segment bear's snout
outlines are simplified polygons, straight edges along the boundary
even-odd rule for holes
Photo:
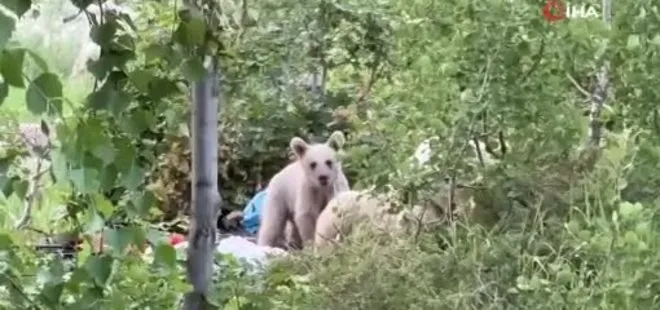
[[[321,175],[318,177],[319,183],[323,186],[327,186],[329,182],[329,177],[326,175]]]

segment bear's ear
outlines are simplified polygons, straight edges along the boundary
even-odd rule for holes
[[[309,146],[304,140],[298,137],[294,137],[290,142],[290,147],[296,156],[298,158],[299,158],[303,157]]]
[[[345,138],[344,134],[340,131],[334,131],[331,135],[326,142],[326,144],[336,151],[337,151],[342,148],[345,143]]]

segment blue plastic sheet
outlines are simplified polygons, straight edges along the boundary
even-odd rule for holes
[[[242,227],[243,225],[244,230],[251,234],[256,234],[258,231],[260,223],[260,219],[263,206],[265,199],[265,190],[264,190],[257,193],[248,203],[244,209],[243,214]]]

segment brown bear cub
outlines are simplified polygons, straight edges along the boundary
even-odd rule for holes
[[[290,146],[296,156],[296,160],[288,165],[274,176],[268,184],[257,240],[258,245],[274,247],[286,247],[281,241],[286,239],[290,247],[301,249],[313,243],[317,218],[328,202],[333,198],[336,193],[349,190],[349,185],[336,154],[346,140],[340,131],[335,131],[325,143],[319,143],[309,144],[299,137],[295,137],[290,141]]]

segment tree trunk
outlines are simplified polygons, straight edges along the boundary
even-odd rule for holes
[[[212,278],[216,236],[216,216],[221,200],[219,192],[217,179],[218,171],[217,152],[218,148],[218,133],[217,129],[218,115],[219,85],[217,64],[215,59],[207,62],[207,70],[206,75],[201,81],[193,83],[192,106],[192,198],[191,225],[188,238],[189,242],[187,256],[187,277],[193,288],[192,292],[187,293],[184,302],[184,310],[200,310],[209,308],[207,298]]]
[[[592,92],[591,99],[590,115],[589,116],[590,142],[593,147],[597,148],[600,146],[602,126],[600,118],[602,108],[607,99],[607,93],[610,86],[609,71],[609,62],[605,60],[598,73],[596,76],[596,84]],[[603,21],[609,28],[611,27],[612,13],[612,5],[613,0],[602,0],[602,7]]]

